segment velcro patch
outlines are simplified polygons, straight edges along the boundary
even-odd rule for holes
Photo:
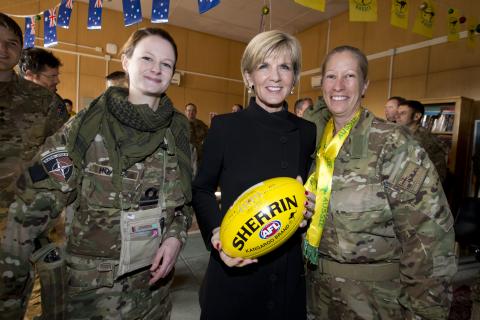
[[[56,181],[64,182],[68,181],[71,176],[73,172],[73,163],[69,156],[68,157],[68,152],[63,149],[51,152],[44,155],[41,160],[43,165],[48,172],[49,175],[53,177]]]
[[[395,184],[395,186],[414,194],[417,194],[421,187],[426,177],[427,173],[427,169],[410,161],[406,165],[402,174]]]

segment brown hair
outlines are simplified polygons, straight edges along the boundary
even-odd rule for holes
[[[153,35],[158,36],[167,41],[171,44],[174,51],[175,59],[173,68],[173,72],[175,70],[178,54],[177,47],[175,42],[171,35],[166,31],[160,28],[141,28],[143,29],[136,30],[129,38],[124,45],[121,51],[122,54],[129,58],[132,56],[134,50],[139,42],[144,38],[148,36],[152,36]]]
[[[340,46],[335,48],[328,53],[323,63],[321,68],[322,82],[324,77],[326,67],[328,63],[332,56],[338,53],[347,52],[351,53],[357,61],[362,77],[363,83],[367,82],[368,72],[368,60],[364,53],[359,49],[355,47],[346,45]]]
[[[3,13],[0,12],[0,25],[8,30],[10,30],[18,38],[20,43],[20,47],[24,46],[23,45],[23,36],[22,31],[19,25],[11,18],[7,15]]]

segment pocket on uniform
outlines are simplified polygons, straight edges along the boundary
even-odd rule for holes
[[[394,237],[393,222],[392,216],[383,186],[379,184],[369,184],[365,185],[356,185],[332,192],[330,205],[333,211],[336,222],[341,224],[343,228],[352,232],[366,232],[384,236]]]

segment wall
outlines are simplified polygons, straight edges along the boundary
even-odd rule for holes
[[[462,39],[456,42],[450,42],[395,55],[393,59],[393,74],[391,85],[391,95],[398,95],[413,99],[458,96],[464,96],[480,101],[480,37],[477,33],[476,47],[472,50],[467,49],[466,39]],[[409,30],[397,28],[390,25],[390,1],[378,1],[378,22],[369,23],[349,22],[348,12],[344,13],[297,34],[303,49],[303,73],[319,68],[328,50],[340,45],[346,44],[356,46],[369,55],[411,44],[422,42],[429,39],[411,32],[415,13],[414,9],[422,2],[419,0],[411,0]],[[370,61],[369,75],[370,83],[364,102],[377,116],[384,117],[383,107],[389,91],[390,56]],[[440,0],[436,1],[437,9],[436,24],[434,38],[447,35],[446,14],[450,6],[457,8],[467,15],[472,14],[480,19],[480,1],[476,0]],[[288,99],[292,102],[299,96],[308,96],[315,98],[322,94],[319,89],[313,89],[310,84],[311,75],[301,77],[300,93]],[[464,24],[461,30],[465,30]]]
[[[120,55],[112,56],[110,62],[105,57],[105,43],[115,43],[119,51],[130,34],[138,28],[149,26],[159,26],[165,28],[174,38],[178,47],[178,56],[177,69],[183,72],[180,86],[171,85],[167,92],[177,108],[182,111],[186,102],[194,102],[199,108],[197,116],[208,124],[209,120],[208,113],[213,111],[220,113],[230,112],[234,103],[244,103],[244,92],[240,72],[240,58],[246,45],[242,43],[166,24],[152,24],[145,20],[139,25],[123,27],[123,13],[105,9],[103,10],[101,30],[88,30],[86,26],[88,9],[88,4],[75,1],[69,29],[57,28],[59,45],[51,48],[55,55],[60,58],[63,64],[60,70],[60,83],[57,89],[60,95],[78,102],[79,110],[91,99],[99,95],[105,88],[105,76],[112,71],[121,70]],[[60,1],[52,0],[29,1],[1,0],[0,11],[11,14],[22,15],[37,13],[56,5]],[[43,21],[37,21],[37,37],[43,37]],[[24,30],[24,18],[14,18]],[[36,45],[43,46],[43,41],[37,39]],[[88,56],[78,56],[71,53],[80,53]],[[77,80],[77,62],[80,72]],[[207,77],[198,74],[211,75],[215,77]],[[77,82],[78,80],[78,101],[77,98]],[[236,81],[226,80],[221,78],[231,79]],[[97,46],[100,51],[96,51]]]

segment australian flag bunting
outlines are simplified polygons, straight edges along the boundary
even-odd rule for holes
[[[57,38],[57,33],[56,26],[57,22],[56,9],[55,7],[44,11],[44,47],[48,47],[56,45],[58,43]]]
[[[35,17],[26,17],[25,20],[25,27],[24,44],[24,48],[29,48],[34,47],[35,35]]]
[[[206,12],[216,6],[220,3],[220,0],[198,0],[199,13],[202,14]]]
[[[73,0],[62,0],[58,13],[58,21],[57,25],[64,28],[69,28],[70,18],[73,7]]]
[[[102,14],[103,0],[89,0],[89,6],[88,15],[87,28],[90,29],[101,29],[102,18]]]
[[[125,26],[129,26],[138,23],[142,21],[142,16],[140,0],[123,0],[123,6],[124,24]]]
[[[152,7],[151,22],[154,23],[164,23],[168,22],[170,0],[153,0],[152,3]]]

